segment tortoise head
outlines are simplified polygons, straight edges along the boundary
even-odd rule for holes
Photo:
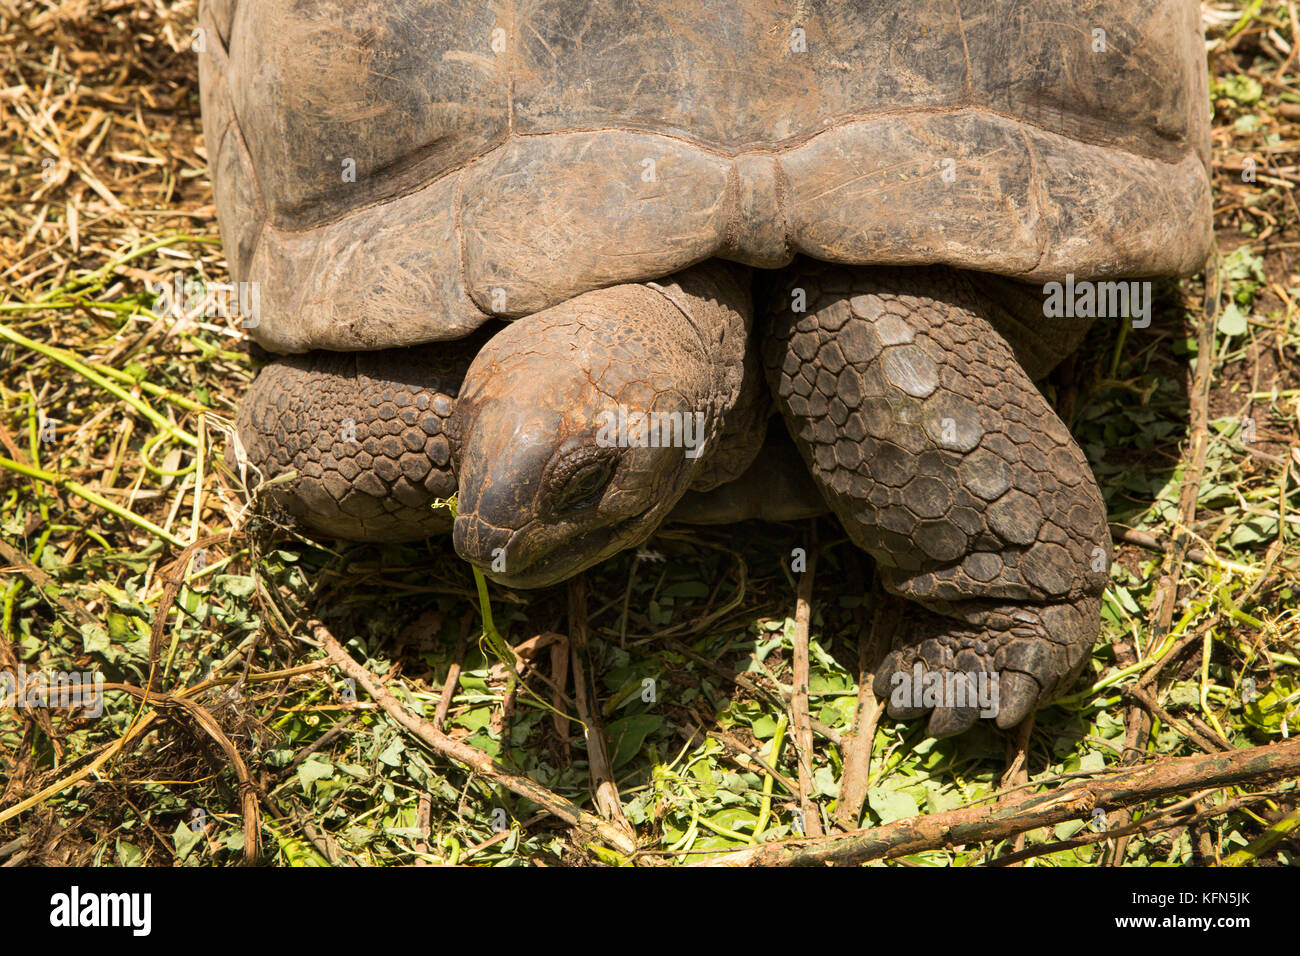
[[[551,585],[649,538],[710,461],[723,427],[720,397],[731,379],[715,334],[712,353],[696,324],[660,289],[644,285],[625,285],[592,292],[509,324],[483,347],[466,373],[449,428],[460,496],[452,540],[458,553],[498,582],[519,588]]]

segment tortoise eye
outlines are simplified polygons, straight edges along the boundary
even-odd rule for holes
[[[613,469],[613,463],[609,461],[595,461],[577,469],[567,481],[555,499],[555,510],[560,511],[571,510],[591,503],[598,498],[610,479]]]

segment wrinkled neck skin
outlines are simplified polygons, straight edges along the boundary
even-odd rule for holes
[[[740,474],[758,453],[767,409],[759,362],[750,338],[752,311],[747,273],[737,267],[712,261],[657,283],[619,286],[590,293],[512,323],[485,345],[466,374],[450,427],[458,485],[458,515],[452,535],[457,552],[499,582],[518,588],[552,585],[650,537],[689,488],[707,489]]]

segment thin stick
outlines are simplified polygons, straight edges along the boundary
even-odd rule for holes
[[[435,727],[441,731],[458,686],[463,660],[467,647],[467,641],[472,625],[472,612],[466,612],[462,619],[455,653],[446,678],[433,721]]]
[[[805,834],[811,837],[817,837],[823,834],[818,808],[811,799],[813,784],[811,764],[813,748],[812,731],[810,723],[808,687],[810,674],[809,643],[810,635],[811,601],[818,550],[812,546],[808,551],[806,568],[799,580],[793,641],[793,686],[789,707],[793,732],[792,737],[796,750],[799,793],[799,799]],[[772,760],[775,764],[780,755],[772,754]]]
[[[561,746],[562,758],[566,763],[571,759],[571,751],[569,735],[569,727],[570,719],[565,712],[564,690],[568,680],[569,663],[571,656],[570,645],[567,636],[563,642],[558,641],[550,646],[551,665],[552,715],[554,729]]]
[[[1190,431],[1192,447],[1180,491],[1178,532],[1163,564],[1162,575],[1152,607],[1151,618],[1152,634],[1161,639],[1170,631],[1179,582],[1193,540],[1187,530],[1193,527],[1209,444],[1208,423],[1209,392],[1213,376],[1214,356],[1214,335],[1217,323],[1219,289],[1217,254],[1207,267],[1206,292],[1207,307],[1199,318],[1197,364],[1190,400]]]
[[[1110,523],[1109,528],[1112,538],[1161,554],[1169,553],[1172,546],[1149,533]],[[1259,573],[1251,566],[1229,560],[1207,552],[1200,548],[1193,548],[1187,551],[1186,560],[1206,566],[1226,568],[1243,575],[1253,575]]]
[[[1028,756],[1028,747],[1035,721],[1035,715],[1031,712],[1022,722],[1012,729],[1006,739],[1007,767],[1000,782],[1000,788],[1007,789],[1019,787],[1029,783]],[[1022,832],[1016,836],[1013,845],[1014,851],[1023,849],[1026,835]],[[1004,804],[1013,801],[1009,793],[1003,796],[998,802]]]
[[[1152,725],[1151,717],[1131,696],[1125,709],[1125,740],[1120,762],[1123,766],[1134,765],[1141,761],[1145,755],[1148,738]],[[1131,835],[1121,831],[1131,820],[1132,815],[1129,809],[1116,810],[1117,824],[1121,830],[1113,842],[1108,842],[1101,861],[1107,866],[1120,866],[1125,858]],[[1136,663],[1136,649],[1121,641],[1115,644],[1116,662],[1124,668]]]
[[[774,707],[787,708],[790,699],[782,686],[769,675],[762,675],[778,688],[775,693],[753,678],[758,675],[732,672],[700,654],[683,642],[675,639],[667,639],[664,644],[715,674],[720,678],[764,699]],[[810,719],[810,725],[814,732],[838,746],[842,746],[842,735],[836,730],[815,719]]]
[[[581,573],[569,581],[568,596],[569,636],[574,684],[575,703],[584,729],[589,771],[597,806],[603,816],[632,840],[634,831],[624,816],[618,791],[614,780],[605,737],[598,706],[594,706],[594,692],[589,695],[588,672],[583,660],[588,657],[585,577]]]
[[[1124,824],[1096,833],[1084,833],[1069,839],[1033,847],[989,861],[983,865],[991,867],[1012,866],[1029,859],[1117,838],[1126,842],[1134,835],[1144,836],[1167,829],[1193,826],[1208,819],[1229,813],[1248,805],[1268,800],[1277,794],[1253,794],[1231,800],[1190,817],[1175,816],[1200,802],[1211,790],[1195,796],[1135,822],[1125,820]]]
[[[384,688],[377,677],[351,657],[320,621],[311,621],[308,625],[315,639],[333,662],[348,676],[353,678],[396,722],[417,737],[435,752],[456,761],[475,773],[537,804],[576,828],[584,844],[597,838],[625,854],[635,852],[635,844],[616,827],[529,779],[511,772],[482,751],[446,736],[426,719],[410,712]]]
[[[1152,696],[1137,684],[1124,687],[1123,693],[1131,697],[1149,713],[1190,740],[1207,753],[1219,752],[1234,749],[1226,741],[1216,740],[1205,735],[1172,715]]]
[[[784,841],[727,853],[702,863],[709,866],[852,864],[883,858],[894,858],[928,850],[1005,839],[1019,833],[1088,816],[1094,807],[1125,807],[1173,795],[1244,784],[1259,785],[1300,774],[1300,737],[1287,741],[1225,753],[1170,758],[1101,775],[1048,792],[1031,795],[1016,802],[929,815],[920,815],[840,836]]]
[[[853,830],[859,826],[863,808],[868,797],[870,776],[870,760],[877,726],[886,704],[876,698],[873,688],[875,670],[880,664],[883,649],[887,646],[887,636],[896,632],[902,613],[901,601],[884,593],[877,583],[875,589],[878,598],[869,637],[859,643],[857,704],[851,732],[845,736],[841,749],[845,768],[840,783],[840,795],[836,809],[836,822],[843,830]]]

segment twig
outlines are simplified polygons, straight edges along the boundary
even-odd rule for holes
[[[903,856],[927,850],[1005,839],[1019,833],[1087,816],[1094,807],[1123,807],[1187,792],[1245,784],[1262,784],[1300,774],[1300,737],[1282,742],[1225,753],[1170,758],[1109,773],[1045,793],[1036,794],[1012,803],[913,817],[853,833],[822,838],[788,840],[727,853],[702,863],[711,866],[852,864],[870,860]]]
[[[568,590],[569,637],[574,684],[574,696],[579,718],[583,724],[590,776],[597,806],[603,816],[622,832],[627,840],[634,841],[634,831],[624,815],[610,764],[606,740],[594,694],[588,686],[588,669],[585,660],[588,656],[586,598],[585,577],[581,573],[570,580]]]
[[[1179,502],[1179,522],[1172,549],[1166,554],[1159,585],[1151,609],[1151,631],[1158,638],[1163,638],[1170,629],[1177,597],[1178,581],[1191,549],[1191,537],[1187,530],[1193,527],[1209,443],[1208,424],[1208,404],[1214,364],[1214,343],[1219,297],[1217,252],[1207,268],[1206,281],[1206,306],[1201,315],[1198,331],[1198,356],[1195,377],[1190,397],[1191,414],[1190,419],[1191,453],[1184,473]]]
[[[354,712],[347,714],[327,732],[312,742],[299,749],[289,764],[275,774],[275,779],[280,782],[290,777],[307,758],[323,749],[343,734],[359,714]]]
[[[753,772],[754,767],[736,758],[739,754],[756,765],[769,777],[782,786],[788,793],[797,798],[799,789],[797,783],[782,774],[756,751],[748,747],[732,736],[721,730],[703,730],[704,735],[719,742],[726,750],[728,755],[739,768],[746,772]],[[677,726],[679,732],[689,739],[693,734],[702,732],[699,728]],[[774,747],[773,760],[778,755]]]
[[[472,612],[466,612],[462,619],[455,653],[446,678],[433,721],[433,725],[441,731],[458,685],[469,634],[472,627],[473,617]]]
[[[807,565],[798,583],[792,659],[793,687],[789,707],[797,760],[798,797],[803,821],[803,832],[811,838],[823,835],[818,809],[810,797],[813,789],[812,768],[813,743],[810,722],[808,688],[810,674],[809,643],[812,592],[818,551],[815,547],[809,547],[807,557]],[[780,755],[772,754],[775,763]]]
[[[1154,685],[1163,669],[1178,659],[1186,648],[1192,645],[1203,641],[1205,633],[1218,621],[1219,615],[1217,611],[1212,612],[1209,618],[1193,631],[1180,638],[1168,651],[1152,664],[1137,683],[1138,687],[1147,690]]]
[[[482,751],[447,736],[426,719],[410,712],[385,689],[371,672],[352,658],[320,621],[311,621],[308,625],[315,639],[333,662],[348,676],[353,678],[394,720],[436,752],[463,765],[473,772],[537,804],[576,828],[583,843],[598,838],[626,855],[635,851],[634,843],[616,827],[529,779],[511,772]]]
[[[558,641],[550,646],[551,662],[552,716],[554,729],[560,744],[563,761],[567,764],[571,757],[569,734],[569,726],[570,718],[565,714],[564,689],[567,684],[571,651],[567,636],[563,642]]]
[[[878,721],[885,708],[884,702],[876,698],[873,689],[874,673],[879,664],[889,636],[896,633],[902,614],[902,601],[884,592],[877,583],[875,590],[878,598],[869,638],[859,644],[857,704],[851,732],[845,735],[841,749],[844,765],[836,811],[836,822],[844,831],[858,828],[869,790],[870,760]]]
[[[416,828],[421,835],[414,845],[414,849],[417,854],[429,854],[428,842],[431,832],[432,798],[428,790],[421,790],[417,800]],[[416,859],[414,866],[428,866],[427,861],[421,858]]]
[[[1154,815],[1095,833],[1084,833],[1069,839],[1033,847],[989,861],[984,865],[992,867],[1016,865],[1025,860],[1116,838],[1127,842],[1133,835],[1144,836],[1175,827],[1190,827],[1211,818],[1224,815],[1248,805],[1271,799],[1276,793],[1252,794],[1230,800],[1219,806],[1202,811],[1191,817],[1172,818],[1202,801],[1211,790],[1196,795],[1169,807],[1162,808]]]
[[[1031,713],[1007,735],[1006,741],[1007,767],[1000,782],[1000,788],[1017,787],[1029,783],[1028,758],[1028,747],[1035,721],[1035,715]],[[1014,850],[1024,849],[1025,833],[1016,834],[1013,844]],[[1012,802],[1010,795],[1005,795],[999,801],[1000,805]]]
[[[1115,524],[1110,524],[1109,529],[1113,538],[1145,549],[1160,554],[1168,554],[1172,547],[1149,533]],[[1210,559],[1202,548],[1189,549],[1186,555],[1187,560],[1204,565],[1214,566],[1221,562]]]
[[[1207,753],[1211,753],[1234,749],[1227,742],[1210,738],[1172,715],[1160,705],[1158,701],[1138,685],[1129,685],[1123,689],[1124,694],[1133,698],[1151,715],[1158,718],[1194,743]]]
[[[1121,767],[1137,764],[1145,755],[1147,743],[1152,726],[1152,720],[1148,713],[1138,705],[1135,698],[1130,697],[1125,708],[1125,744],[1120,760]],[[1108,866],[1121,866],[1125,858],[1130,838],[1127,833],[1120,832],[1113,843],[1108,843],[1103,854],[1103,863]],[[1126,668],[1136,663],[1136,650],[1123,640],[1114,644],[1117,663]],[[1116,811],[1120,831],[1131,821],[1131,812],[1126,809]]]

